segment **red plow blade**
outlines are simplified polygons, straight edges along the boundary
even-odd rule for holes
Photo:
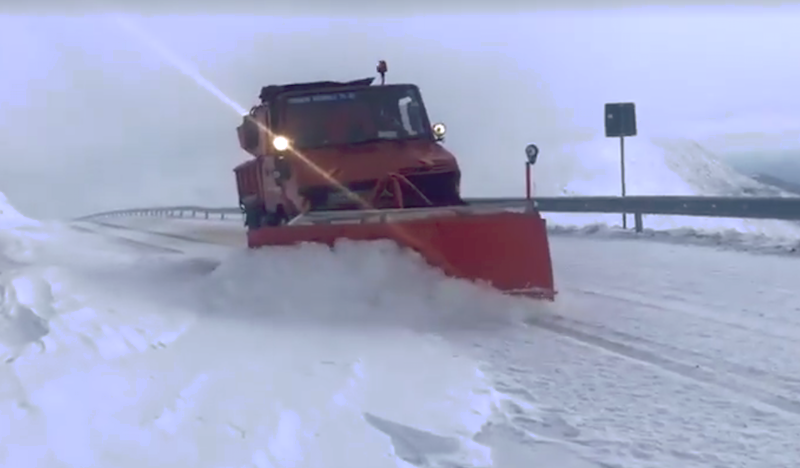
[[[289,245],[308,242],[332,245],[339,239],[362,241],[390,239],[421,254],[430,264],[441,269],[449,276],[487,283],[502,292],[552,300],[555,294],[551,260],[545,221],[537,212],[524,213],[503,211],[492,213],[442,216],[426,213],[427,209],[418,210],[419,216],[395,221],[369,222],[369,215],[361,214],[358,221],[320,224],[295,224],[274,228],[264,228],[248,233],[248,245],[252,248],[267,246]],[[372,214],[376,220],[384,215]]]

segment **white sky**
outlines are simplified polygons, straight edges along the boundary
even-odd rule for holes
[[[800,8],[776,9],[644,9],[609,12],[554,12],[507,16],[420,17],[400,19],[353,18],[179,17],[136,18],[135,23],[199,70],[234,101],[247,108],[254,104],[261,86],[276,82],[356,78],[373,75],[377,59],[389,60],[389,80],[419,83],[433,119],[448,123],[448,147],[461,157],[465,172],[478,174],[521,164],[524,143],[539,142],[543,158],[557,158],[562,144],[595,137],[602,133],[602,107],[605,102],[635,101],[641,135],[670,134],[702,139],[730,132],[757,134],[750,144],[774,145],[763,133],[800,132],[800,96],[796,91],[800,78]],[[64,216],[123,206],[177,203],[235,205],[232,167],[245,158],[236,141],[237,114],[176,70],[110,17],[63,18],[0,17],[0,188],[23,212],[35,216]]]

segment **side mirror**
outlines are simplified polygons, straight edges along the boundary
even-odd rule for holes
[[[526,146],[525,151],[527,159],[528,164],[533,165],[536,163],[539,152],[538,147],[534,144],[530,144]]]
[[[443,141],[445,133],[446,133],[446,126],[442,123],[436,123],[431,127],[433,133],[436,140],[437,141]]]

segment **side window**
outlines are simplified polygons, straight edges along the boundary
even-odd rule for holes
[[[256,151],[260,142],[259,137],[259,132],[258,127],[252,115],[247,115],[243,117],[243,121],[239,129],[239,133],[240,143],[243,149],[247,151]]]

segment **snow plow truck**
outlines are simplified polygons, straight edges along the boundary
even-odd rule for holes
[[[442,145],[446,129],[444,124],[430,122],[419,88],[412,84],[385,84],[386,62],[380,61],[377,68],[381,83],[374,84],[376,77],[344,82],[327,81],[264,86],[259,101],[243,119],[237,130],[240,146],[252,157],[234,169],[249,248],[319,242],[332,247],[339,238],[360,241],[389,239],[416,252],[447,275],[485,283],[505,293],[553,300],[555,291],[545,220],[541,217],[530,194],[530,169],[539,153],[535,145],[527,146],[527,198],[514,199],[463,199],[460,193],[461,172],[455,156]]]

